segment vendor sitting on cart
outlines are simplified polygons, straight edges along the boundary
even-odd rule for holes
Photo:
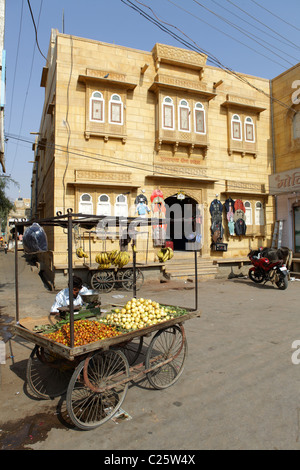
[[[58,309],[64,307],[69,306],[69,288],[65,288],[59,292],[56,296],[55,301],[50,310],[50,314],[54,315],[60,312]],[[79,306],[83,305],[83,300],[80,293],[85,294],[88,290],[85,286],[84,288],[81,278],[74,276],[73,279],[73,306]]]

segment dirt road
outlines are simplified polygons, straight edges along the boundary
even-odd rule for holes
[[[175,385],[163,391],[153,391],[146,383],[130,385],[123,407],[132,419],[118,423],[111,421],[92,431],[85,432],[74,429],[66,418],[64,397],[48,401],[38,400],[31,396],[24,385],[26,364],[33,345],[19,338],[10,338],[9,325],[14,313],[13,253],[0,253],[0,331],[6,342],[6,364],[1,366],[0,449],[42,449],[144,450],[261,449],[300,449],[300,365],[292,364],[293,342],[300,339],[300,281],[290,282],[287,291],[281,291],[268,284],[264,286],[256,285],[248,279],[238,278],[200,282],[198,287],[201,318],[190,319],[185,325],[189,349],[184,373]],[[31,270],[20,254],[20,309],[23,316],[42,315],[48,312],[55,294],[46,290],[37,272]],[[164,284],[151,281],[137,294],[166,303],[193,307],[194,295],[191,283],[171,282]],[[119,295],[118,301],[126,303],[131,293],[115,290],[104,298],[109,301]]]

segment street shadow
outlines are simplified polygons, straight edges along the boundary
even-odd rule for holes
[[[232,279],[230,279],[230,282],[237,284],[245,284],[253,288],[260,289],[272,289],[277,288],[271,284],[259,283],[255,283],[249,279],[235,278]]]

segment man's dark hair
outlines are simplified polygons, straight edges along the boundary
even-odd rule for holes
[[[82,288],[83,284],[82,280],[78,276],[74,276],[73,279],[73,287],[76,287],[80,289]]]

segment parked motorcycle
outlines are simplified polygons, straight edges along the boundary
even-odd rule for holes
[[[250,260],[253,265],[249,270],[249,277],[253,282],[258,283],[267,282],[269,281],[276,285],[280,290],[285,290],[288,286],[288,270],[285,263],[281,260],[271,261],[267,258],[261,255],[260,251],[251,251],[248,255]]]

